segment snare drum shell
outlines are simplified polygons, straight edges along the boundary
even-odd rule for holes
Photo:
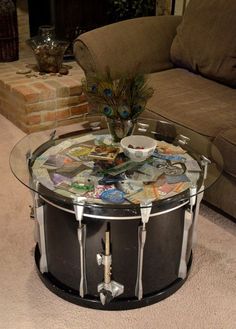
[[[97,219],[95,213],[93,218],[84,217],[83,222],[86,226],[85,260],[86,264],[87,289],[88,295],[98,299],[99,295],[97,289],[99,283],[103,282],[104,278],[104,267],[97,264],[96,257],[98,253],[103,253],[103,242],[108,221],[110,225],[111,239],[112,267],[112,279],[123,285],[124,285],[124,293],[117,298],[130,298],[135,297],[135,288],[137,277],[138,255],[138,226],[141,225],[141,220],[137,219],[115,220]],[[180,208],[162,215],[156,215],[150,218],[146,226],[147,231],[144,252],[142,279],[143,283],[143,292],[144,296],[156,293],[170,285],[178,279],[178,272],[182,245],[184,222],[184,207]],[[57,208],[46,202],[44,206],[44,217],[47,259],[48,265],[48,271],[53,278],[68,289],[79,292],[81,272],[80,263],[80,248],[77,234],[78,222],[75,217],[75,215]],[[190,250],[187,250],[188,258],[190,257]],[[119,213],[122,219],[122,208]]]

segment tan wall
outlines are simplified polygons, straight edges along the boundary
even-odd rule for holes
[[[30,33],[29,32],[29,25],[28,6],[28,1],[26,0],[18,0],[17,3],[17,14],[18,24],[19,42],[19,46],[20,50],[24,49],[26,45],[25,44],[25,40],[29,38]]]
[[[156,14],[159,15],[170,15],[171,12],[172,0],[157,0],[156,3]],[[182,15],[184,11],[190,0],[176,0],[175,5],[175,15]]]
[[[171,11],[171,2],[173,1],[169,0],[157,0],[156,5],[156,15],[170,15]]]
[[[190,0],[176,0],[175,9],[175,15],[182,15]]]

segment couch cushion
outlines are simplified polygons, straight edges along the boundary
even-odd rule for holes
[[[158,114],[167,119],[180,124],[212,139],[221,132],[231,128],[236,128],[236,93],[234,89],[228,87],[183,69],[172,69],[166,71],[150,74],[148,83],[155,89],[154,96],[148,101],[147,108],[154,114]]]
[[[177,67],[183,67],[214,80],[236,87],[236,0],[191,0],[187,8],[182,21],[177,30],[177,34],[171,46],[171,58]]]
[[[216,137],[214,143],[217,146],[221,153],[223,157],[224,161],[224,170],[230,174],[236,177],[236,160],[235,162],[236,156],[236,128],[235,128],[224,131],[223,131],[218,135]]]

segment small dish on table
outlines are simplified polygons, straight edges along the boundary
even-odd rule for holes
[[[147,136],[139,135],[133,135],[125,137],[121,140],[120,144],[123,150],[124,154],[128,157],[133,161],[137,162],[141,162],[144,161],[152,155],[156,148],[157,142],[152,138]]]

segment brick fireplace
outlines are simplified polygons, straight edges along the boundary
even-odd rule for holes
[[[74,60],[64,64],[70,67],[68,75],[49,74],[41,75],[33,69],[36,63],[32,51],[26,46],[25,42],[30,36],[28,0],[17,0],[17,11],[19,39],[19,60],[14,62],[0,63],[0,113],[6,117],[26,133],[47,129],[55,126],[55,123],[61,125],[68,123],[68,118],[83,115],[88,112],[88,105],[82,92],[81,81],[84,75],[82,70]],[[172,0],[159,0],[157,9],[158,15],[170,14],[170,3],[176,1]],[[29,67],[32,71],[28,74],[19,74],[19,71],[24,70]],[[72,123],[79,120],[75,118],[70,121]]]
[[[84,114],[88,111],[88,106],[85,98],[82,93],[81,80],[84,76],[83,72],[76,62],[72,61],[63,64],[69,67],[69,75],[51,74],[40,75],[35,68],[36,61],[30,49],[25,45],[25,41],[29,36],[29,22],[27,0],[17,0],[17,6],[19,41],[19,61],[0,63],[0,113],[6,117],[26,133],[47,129],[54,127],[56,121],[59,125],[68,124],[68,118]],[[31,72],[27,74],[19,74],[26,69],[31,69]],[[70,121],[75,123],[78,118]]]
[[[8,63],[0,63],[0,113],[6,117],[26,133],[47,129],[54,126],[57,120],[59,125],[66,124],[68,118],[72,116],[83,114],[87,112],[88,106],[85,98],[82,93],[80,81],[83,76],[82,71],[76,63],[69,63],[72,67],[68,76],[41,76],[36,74],[31,77],[15,73],[20,69],[24,68],[33,62],[33,57],[28,56],[16,62]]]

